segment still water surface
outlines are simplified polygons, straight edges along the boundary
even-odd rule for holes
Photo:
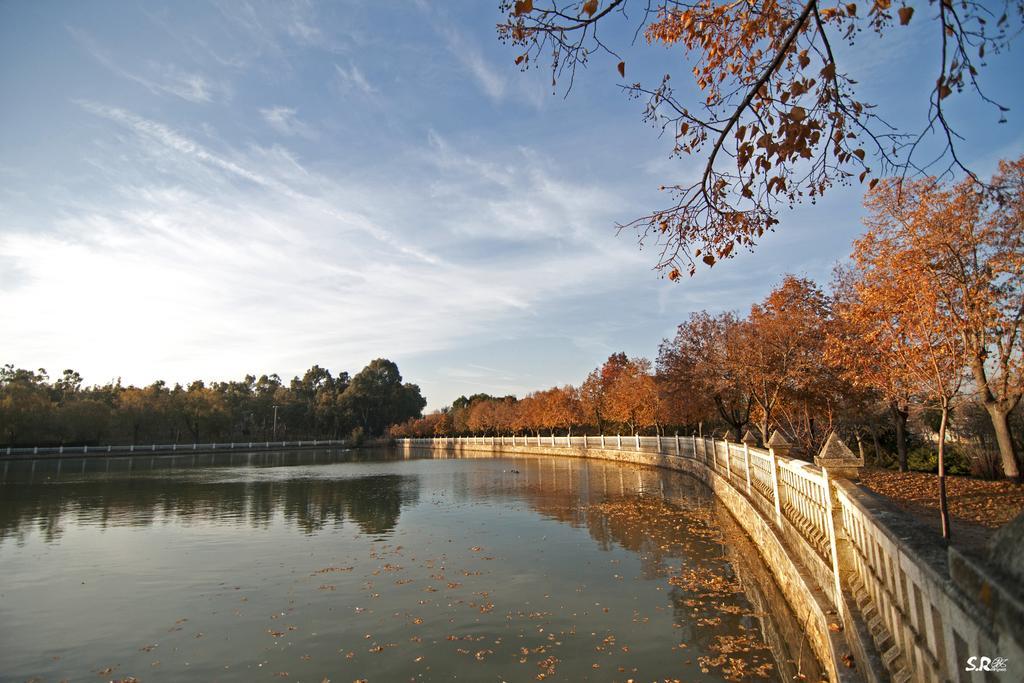
[[[126,459],[47,461],[8,463],[0,480],[0,680],[257,681],[555,680],[629,681],[819,678],[821,673],[748,540],[700,484],[684,475],[655,469],[567,458],[457,459],[405,458],[394,453],[364,451]]]

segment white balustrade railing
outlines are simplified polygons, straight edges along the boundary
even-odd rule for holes
[[[799,530],[801,534],[824,559],[829,559],[829,529],[830,525],[828,501],[829,494],[826,480],[821,468],[807,463],[786,458],[778,458],[778,497],[783,514]]]
[[[12,447],[0,448],[0,457],[32,455],[46,456],[61,455],[88,455],[148,453],[167,453],[221,450],[258,450],[314,447],[345,446],[346,440],[315,440],[218,442],[130,445],[125,445],[22,447]]]
[[[779,525],[785,520],[809,544],[825,563],[832,564],[832,550],[830,542],[831,512],[827,480],[821,468],[816,465],[788,457],[776,455],[770,450],[708,437],[617,435],[583,436],[542,436],[538,434],[531,436],[413,438],[399,441],[422,445],[497,445],[536,446],[552,448],[595,448],[644,452],[695,459],[705,464],[755,503],[764,515]]]

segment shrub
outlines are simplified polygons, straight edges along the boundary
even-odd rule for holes
[[[908,466],[910,470],[923,472],[938,473],[938,459],[937,444],[920,444],[908,452]],[[972,474],[971,462],[962,448],[956,445],[947,443],[945,449],[945,456],[946,474],[954,475]]]
[[[968,460],[972,476],[984,479],[1002,479],[1002,464],[998,450],[988,447],[982,443],[971,441],[963,445],[964,453]]]

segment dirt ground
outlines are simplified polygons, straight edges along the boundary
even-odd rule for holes
[[[981,551],[992,532],[1024,511],[1024,485],[1008,480],[989,481],[960,476],[951,476],[946,478],[948,503],[951,517],[952,544]],[[859,484],[894,501],[897,505],[936,529],[940,528],[937,475],[918,472],[901,472],[877,468],[863,468]]]

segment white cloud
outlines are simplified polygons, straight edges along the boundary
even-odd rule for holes
[[[303,137],[309,139],[316,139],[317,135],[315,130],[310,126],[296,117],[296,109],[280,106],[267,109],[261,109],[260,112],[266,123],[283,135]]]
[[[626,200],[618,191],[599,183],[579,181],[564,174],[555,163],[534,151],[524,148],[514,149],[512,156],[500,161],[482,159],[459,151],[437,133],[432,130],[428,136],[430,151],[427,161],[441,171],[429,187],[436,200],[442,201],[447,210],[443,221],[458,238],[487,238],[535,244],[539,241],[557,239],[584,253],[605,252],[627,262],[633,262],[640,258],[635,252],[624,252],[622,242],[611,238],[611,227],[617,214],[625,210]]]
[[[213,149],[163,124],[117,108],[83,101],[83,108],[129,132],[112,165],[98,167],[115,192],[64,206],[58,221],[30,232],[9,229],[0,234],[0,260],[22,274],[14,290],[0,290],[0,307],[11,327],[33,331],[7,344],[8,359],[27,366],[80,367],[98,381],[121,375],[129,382],[150,382],[157,371],[173,382],[198,377],[227,378],[258,370],[297,372],[314,361],[351,369],[377,356],[409,356],[451,347],[468,338],[493,338],[496,330],[516,330],[508,322],[533,315],[537,305],[569,292],[592,290],[595,281],[613,279],[625,262],[608,260],[592,248],[570,253],[544,251],[494,270],[492,253],[483,259],[438,254],[430,245],[472,244],[499,235],[512,235],[521,227],[517,216],[531,200],[525,198],[506,214],[485,212],[490,200],[468,184],[456,207],[469,222],[476,215],[479,227],[444,222],[451,205],[431,203],[419,178],[431,168],[453,184],[476,169],[493,168],[490,182],[535,192],[537,231],[562,232],[558,222],[570,211],[595,224],[602,204],[576,186],[565,186],[548,171],[513,175],[500,163],[477,159],[449,147],[447,166],[414,167],[391,187],[343,183],[309,170],[284,148]],[[567,190],[577,192],[585,206],[560,205],[549,196]],[[39,328],[40,311],[61,324]],[[76,329],[73,343],[59,330]],[[422,149],[421,159],[429,159],[436,149]]]
[[[355,64],[350,63],[348,68],[335,64],[335,67],[339,82],[345,90],[354,88],[361,91],[366,94],[373,94],[377,92],[376,88],[368,81],[364,75]]]
[[[502,100],[506,91],[506,79],[484,57],[479,45],[463,36],[457,29],[450,25],[435,24],[435,28],[444,40],[449,50],[474,78],[487,96],[496,101]]]
[[[227,99],[230,95],[230,90],[226,85],[214,83],[200,74],[185,71],[172,64],[162,64],[155,62],[147,62],[141,65],[145,73],[130,70],[122,66],[119,61],[104,49],[85,31],[74,27],[68,27],[68,31],[94,58],[110,71],[121,77],[137,83],[156,95],[171,95],[195,103],[209,103],[218,95]]]
[[[323,35],[319,28],[308,23],[302,18],[296,17],[287,25],[286,29],[289,35],[301,42],[315,45],[319,43],[323,40]]]
[[[413,0],[417,7],[425,16],[435,31],[444,41],[447,48],[477,82],[486,95],[494,101],[502,101],[507,88],[506,79],[485,58],[479,45],[466,37],[454,27],[454,23],[423,0]]]

